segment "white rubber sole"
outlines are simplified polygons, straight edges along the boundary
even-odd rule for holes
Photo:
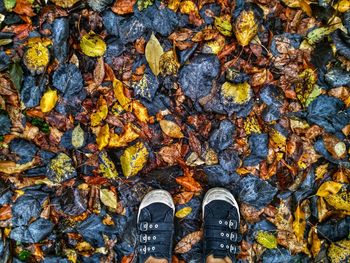
[[[141,203],[138,212],[137,221],[139,221],[139,219],[140,211],[151,204],[156,203],[162,203],[168,206],[173,210],[173,215],[175,212],[175,206],[172,197],[169,192],[168,192],[164,190],[153,190],[146,194]]]
[[[233,195],[226,189],[217,187],[218,188],[213,188],[208,191],[205,195],[202,204],[202,215],[204,218],[205,210],[205,206],[211,202],[211,201],[220,200],[225,201],[233,205],[237,209],[238,213],[239,221],[240,219],[239,206]]]

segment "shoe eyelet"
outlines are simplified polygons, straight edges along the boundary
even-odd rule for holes
[[[156,240],[156,236],[153,236],[153,240]]]
[[[223,248],[224,248],[224,244],[220,244],[220,247]]]
[[[156,250],[155,249],[154,245],[152,248],[152,251]]]
[[[228,232],[226,235],[227,239],[229,236]]]
[[[224,233],[223,232],[220,234],[223,238],[224,237]]]
[[[158,224],[155,224],[155,228],[158,228]]]
[[[228,221],[225,221],[225,225],[228,225]]]
[[[154,227],[153,226],[151,223],[149,226],[150,229]]]
[[[151,237],[149,236],[146,238],[149,240],[151,240]]]
[[[219,224],[222,224],[222,221],[220,219]]]

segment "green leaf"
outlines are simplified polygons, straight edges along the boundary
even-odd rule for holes
[[[10,77],[13,83],[18,91],[21,89],[21,85],[23,77],[23,70],[20,65],[18,61],[16,61],[16,62],[10,65],[9,70]]]
[[[272,234],[268,232],[264,231],[258,231],[257,236],[256,234],[256,239],[258,243],[265,247],[269,249],[273,249],[277,247],[277,241],[276,237]]]
[[[80,46],[83,53],[88,56],[93,57],[98,57],[103,56],[105,52],[107,47],[106,44],[102,38],[98,35],[92,32],[89,33],[84,35],[81,40],[80,42]]]
[[[16,0],[4,0],[4,5],[7,10],[9,11],[13,10],[11,9],[14,8],[16,4]]]
[[[31,252],[27,250],[21,250],[23,251],[19,252],[18,257],[21,261],[26,261],[31,254]]]
[[[11,43],[12,41],[12,39],[0,39],[0,46],[3,46]]]

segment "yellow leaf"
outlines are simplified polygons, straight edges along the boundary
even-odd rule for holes
[[[98,35],[92,32],[89,33],[84,35],[81,40],[80,42],[80,46],[83,53],[88,56],[93,57],[98,57],[103,56],[106,50],[106,45],[103,39]]]
[[[81,0],[51,0],[55,5],[65,8],[69,8],[73,6],[76,3],[80,1]]]
[[[197,15],[198,13],[198,9],[194,2],[190,0],[184,0],[186,1],[181,1],[180,6],[180,12],[184,14],[190,15],[191,13]]]
[[[224,47],[226,42],[225,41],[225,37],[221,35],[218,35],[215,40],[209,41],[204,45],[203,50],[207,53],[217,54],[221,52],[221,51]]]
[[[286,141],[287,139],[282,133],[275,129],[271,129],[270,132],[270,137],[272,141],[276,144],[281,147],[284,147],[286,145]]]
[[[326,164],[318,166],[316,169],[315,173],[316,177],[315,179],[318,180],[323,178],[326,173],[327,172],[329,163],[326,163]]]
[[[79,148],[83,146],[84,145],[85,137],[84,139],[85,135],[84,132],[79,123],[73,130],[72,132],[72,136],[71,140],[72,144],[75,148]]]
[[[350,1],[348,0],[340,0],[339,2],[334,5],[334,8],[338,11],[342,13],[343,13],[347,12],[350,8]]]
[[[132,103],[132,106],[133,112],[139,121],[146,123],[149,121],[149,117],[147,108],[140,102],[136,100],[135,99]]]
[[[328,204],[332,206],[337,210],[343,210],[349,212],[350,212],[350,192],[349,194],[346,190],[342,190],[336,194],[331,194],[327,196],[324,198]]]
[[[293,227],[294,232],[299,242],[303,240],[303,238],[306,226],[306,222],[305,213],[301,208],[302,207],[298,205],[294,214],[294,218]]]
[[[261,129],[257,119],[254,115],[253,117],[247,117],[247,118],[244,122],[244,129],[247,135],[249,135],[253,133],[261,133]]]
[[[108,145],[109,140],[110,136],[109,126],[108,123],[106,124],[100,128],[100,130],[96,139],[97,145],[98,145],[98,149],[101,150]]]
[[[114,94],[119,103],[123,108],[125,110],[130,112],[132,109],[131,100],[127,97],[126,97],[124,93],[123,84],[120,80],[116,79],[114,79],[113,82],[113,88]]]
[[[243,46],[247,46],[253,38],[254,38],[258,31],[258,23],[257,25],[255,18],[254,13],[251,9],[250,11],[243,10],[238,17],[234,26],[235,35],[239,44]]]
[[[37,41],[30,45],[29,44],[29,48],[26,51],[23,57],[24,61],[24,63],[28,69],[29,70],[34,74],[39,74],[43,73],[45,69],[48,64],[50,59],[49,55],[49,51],[45,44],[46,43],[39,42]]]
[[[114,209],[118,208],[117,207],[117,198],[116,194],[112,191],[108,189],[101,189],[100,192],[100,199],[103,204]]]
[[[175,123],[171,121],[165,120],[161,120],[160,123],[161,128],[164,133],[170,137],[175,138],[183,138],[184,136],[182,132],[180,127]]]
[[[175,216],[179,218],[184,218],[189,215],[192,211],[192,208],[190,207],[185,207],[176,212]]]
[[[311,246],[311,252],[314,258],[315,257],[319,254],[319,253],[321,249],[321,245],[322,245],[320,240],[317,234],[317,230],[315,226],[313,226],[310,231],[309,233],[309,237],[308,239]]]
[[[330,259],[332,263],[342,263],[349,262],[350,254],[350,240],[347,240],[346,239],[336,242],[331,242],[331,243],[328,249],[327,254]]]
[[[6,174],[13,174],[20,173],[26,170],[27,170],[33,166],[34,166],[35,162],[36,162],[34,158],[32,161],[22,164],[16,164],[15,162],[9,161],[0,161],[0,172]]]
[[[103,177],[111,179],[117,178],[118,177],[118,173],[112,160],[110,160],[106,152],[101,152],[99,155],[100,163],[99,168],[99,172],[103,174]]]
[[[178,68],[179,70],[180,65],[177,59],[176,54],[172,49],[168,51],[163,53],[160,58],[159,65],[160,69],[160,73],[163,75],[173,75],[177,74]]]
[[[91,120],[91,126],[96,126],[100,124],[102,120],[103,120],[107,117],[108,113],[108,108],[106,100],[102,97],[104,96],[100,96],[98,101],[97,104],[97,108],[98,108],[96,112],[91,114],[90,118]]]
[[[120,158],[120,160],[124,176],[128,177],[136,175],[143,167],[146,163],[148,159],[149,154],[147,149],[142,142],[139,142],[134,145],[127,148],[124,152]]]
[[[226,82],[222,85],[221,89],[221,93],[224,99],[228,101],[232,101],[233,103],[240,104],[244,104],[248,102],[251,98],[252,92],[250,85],[247,82],[236,84],[230,82]]]
[[[316,194],[318,196],[325,197],[329,195],[330,194],[334,194],[338,193],[341,188],[342,188],[343,184],[337,182],[331,181],[326,181],[328,182],[324,182],[319,188]]]
[[[315,44],[319,42],[326,36],[327,36],[339,28],[343,27],[342,26],[342,22],[340,18],[338,17],[332,17],[331,25],[327,27],[320,27],[313,30],[307,34],[307,39],[309,44],[311,45]]]
[[[170,0],[168,3],[168,8],[175,12],[176,12],[179,7],[181,0]]]
[[[152,34],[149,40],[146,45],[145,50],[145,56],[148,63],[151,69],[155,76],[159,76],[158,75],[160,71],[160,59],[163,53],[164,53],[163,49],[158,40],[153,33]]]
[[[214,24],[215,26],[222,35],[226,36],[230,36],[232,35],[232,31],[231,16],[229,15],[224,15],[220,17],[215,17]]]
[[[269,249],[273,249],[277,247],[277,240],[275,236],[273,234],[266,231],[261,231],[261,230],[257,232],[256,238],[257,242],[263,246]]]
[[[139,135],[135,130],[134,126],[130,123],[127,123],[124,128],[124,132],[120,135],[116,134],[112,134],[109,142],[108,147],[114,147],[114,148],[127,146],[128,144],[129,143],[133,141],[139,137]]]
[[[54,108],[56,104],[58,99],[57,90],[52,90],[50,89],[45,92],[40,101],[40,105],[41,111],[45,113],[50,111]]]

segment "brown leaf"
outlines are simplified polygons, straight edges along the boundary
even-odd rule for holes
[[[324,144],[326,148],[332,155],[335,159],[341,159],[345,157],[347,151],[345,143],[341,140],[336,137],[336,136],[326,134],[323,138]]]
[[[8,204],[3,205],[0,209],[0,219],[1,221],[4,220],[10,219],[12,217],[12,213],[11,206]]]
[[[116,0],[114,4],[111,9],[112,9],[113,12],[120,15],[129,14],[133,13],[133,6],[135,5],[136,1],[137,0]]]
[[[103,82],[105,74],[105,69],[103,57],[99,57],[97,60],[96,66],[93,73],[94,77],[95,84],[98,86],[99,85]]]
[[[35,16],[35,13],[33,12],[32,5],[28,0],[17,0],[15,8],[12,10],[16,13],[22,15],[26,15],[30,17]]]
[[[203,233],[202,231],[197,231],[192,233],[191,233],[182,238],[177,244],[175,248],[175,253],[180,253],[178,254],[186,253],[191,250],[192,246],[199,242],[202,239]]]
[[[184,136],[182,132],[180,127],[175,123],[171,121],[166,120],[162,120],[158,123],[160,123],[161,128],[164,133],[170,137],[175,138],[183,138]]]
[[[162,147],[160,151],[159,150],[159,154],[164,161],[170,165],[174,165],[180,158],[181,160],[181,145],[180,143],[176,143],[169,146]]]

